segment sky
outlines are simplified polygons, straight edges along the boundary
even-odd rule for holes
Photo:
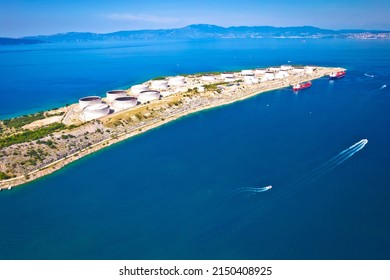
[[[226,0],[222,1],[206,0],[187,1],[183,0],[146,0],[142,1],[124,0],[22,0],[0,0],[0,37],[19,37],[33,35],[43,35],[70,32],[90,32],[105,33],[123,30],[156,29],[175,28],[199,23],[220,25],[225,27],[246,25],[251,26],[267,25],[278,26],[296,26],[309,25],[322,28],[339,29],[363,29],[390,30],[390,0],[327,0],[323,1],[293,0]]]

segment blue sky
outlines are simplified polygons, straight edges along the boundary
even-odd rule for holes
[[[224,26],[254,25],[293,26],[310,25],[325,28],[337,29],[350,28],[379,29],[390,30],[390,0],[327,0],[323,1],[293,0],[269,0],[265,1],[247,0],[226,0],[222,1],[208,0],[187,1],[181,0],[138,1],[112,0],[81,0],[77,1],[69,0],[0,0],[0,36],[17,37],[29,35],[50,34],[74,31],[79,32],[85,31],[103,33],[124,30],[169,28],[182,27],[190,24],[201,23],[214,24]]]

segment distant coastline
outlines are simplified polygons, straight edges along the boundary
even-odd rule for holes
[[[286,39],[284,38],[307,39],[311,38],[314,39],[390,39],[390,31],[382,30],[348,29],[339,30],[323,29],[311,26],[282,27],[264,26],[243,26],[223,27],[215,25],[201,24],[194,24],[182,28],[147,30],[135,30],[121,31],[109,33],[75,32],[62,33],[50,35],[44,35],[28,36],[20,38],[0,38],[0,45],[19,44],[54,43],[59,42],[81,42],[104,41],[139,40],[201,39],[223,39],[248,38],[252,39],[269,38]]]
[[[11,188],[50,174],[60,169],[66,165],[96,151],[192,113],[228,104],[251,97],[264,92],[278,89],[322,77],[344,68],[332,67],[316,67],[310,66],[287,70],[283,70],[279,67],[255,70],[243,70],[239,72],[195,74],[177,77],[160,77],[137,86],[144,87],[153,86],[153,81],[160,81],[154,84],[164,85],[172,81],[181,82],[162,90],[160,98],[144,102],[140,105],[126,109],[88,121],[81,121],[80,116],[85,113],[80,107],[82,103],[10,120],[6,123],[2,121],[2,127],[6,136],[2,136],[0,148],[2,159],[0,166],[0,189]],[[136,93],[133,87],[124,94],[132,96]],[[104,99],[102,105],[111,104],[109,99]],[[281,72],[285,74],[278,76]]]

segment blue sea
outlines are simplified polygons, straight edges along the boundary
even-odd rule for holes
[[[268,92],[239,102],[190,115],[86,157],[47,177],[0,194],[0,259],[390,259],[390,67],[390,41],[372,40],[225,39],[192,41],[146,41],[0,46],[0,118],[3,119],[77,102],[78,98],[88,95],[104,95],[107,90],[125,88],[156,76],[262,67],[291,63],[343,67],[348,69],[346,78],[334,81],[323,78],[314,81],[312,88],[296,93],[287,88]],[[363,139],[369,139],[367,144],[357,143]],[[272,190],[263,188],[272,184]]]

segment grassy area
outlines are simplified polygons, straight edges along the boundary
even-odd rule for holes
[[[218,83],[211,84],[207,85],[204,85],[205,90],[208,91],[213,91],[217,90],[218,86],[229,84],[226,82],[220,82]]]
[[[33,121],[44,119],[45,117],[43,112],[38,112],[38,113],[26,115],[19,117],[14,118],[6,120],[3,121],[3,124],[8,127],[17,128],[19,128],[30,123],[35,122]]]
[[[153,80],[163,80],[167,77],[163,76],[159,76],[152,79]]]
[[[49,117],[57,116],[61,116],[65,114],[65,112],[61,111],[63,112],[53,113],[47,113],[46,116]]]
[[[10,176],[5,173],[0,171],[0,180],[4,180],[12,178],[12,176]]]
[[[16,134],[6,137],[0,139],[0,148],[2,148],[10,146],[14,144],[22,143],[40,139],[47,136],[52,133],[58,131],[65,129],[66,127],[64,124],[60,123],[52,123],[52,124],[42,127],[39,128],[35,130],[27,130],[21,133]]]

